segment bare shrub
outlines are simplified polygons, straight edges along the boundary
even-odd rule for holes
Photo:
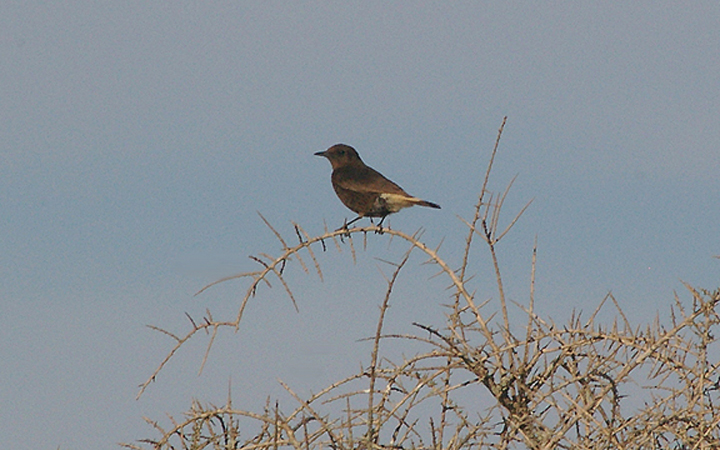
[[[268,449],[272,448],[395,449],[527,448],[537,449],[720,449],[720,431],[718,355],[719,290],[712,292],[686,286],[692,301],[685,306],[676,295],[669,323],[630,324],[614,297],[608,295],[586,321],[574,314],[561,326],[539,317],[534,310],[534,254],[529,304],[516,306],[526,317],[525,324],[511,323],[496,251],[498,243],[523,213],[524,207],[504,229],[499,227],[500,212],[510,186],[499,197],[488,192],[487,185],[505,121],[503,120],[472,219],[462,219],[469,229],[458,269],[442,259],[437,248],[428,247],[415,235],[383,228],[384,236],[406,241],[409,247],[388,278],[369,365],[306,399],[299,396],[288,386],[283,386],[297,401],[297,408],[287,411],[269,402],[262,412],[235,410],[230,399],[221,407],[194,402],[182,420],[171,419],[167,426],[148,420],[160,436],[124,446],[133,449]],[[298,264],[306,272],[315,271],[322,280],[323,272],[314,252],[349,245],[355,258],[357,236],[380,231],[373,226],[334,231],[311,237],[296,223],[294,247],[263,218],[283,247],[280,256],[257,255],[258,270],[219,280],[200,291],[230,279],[248,279],[249,285],[235,320],[219,321],[208,311],[183,337],[153,326],[177,342],[141,388],[139,397],[179,349],[201,331],[210,334],[204,365],[219,329],[239,327],[247,303],[255,296],[258,286],[277,280],[294,304],[297,300],[284,275],[289,264]],[[384,335],[382,327],[397,277],[414,252],[421,252],[451,284],[452,297],[443,329],[417,323],[417,335]],[[489,249],[500,299],[495,310],[489,302],[478,303],[474,293],[467,290],[469,252],[478,240]],[[420,342],[426,350],[410,358],[393,362],[381,356],[381,344],[389,338]],[[595,321],[599,310],[614,307],[616,320],[606,326]],[[490,406],[480,410],[477,398],[490,399]],[[628,391],[636,393],[632,402],[625,397]]]

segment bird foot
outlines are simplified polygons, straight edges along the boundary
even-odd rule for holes
[[[346,222],[344,225],[334,231],[336,232],[341,231],[345,231],[345,233],[339,236],[343,237],[345,236],[350,237],[350,230],[351,228],[347,225],[350,225]]]
[[[384,234],[386,228],[389,229],[389,227],[383,228],[383,226],[384,216],[377,225],[376,227],[375,234],[380,234],[380,235]],[[374,223],[371,218],[371,222],[374,226]]]

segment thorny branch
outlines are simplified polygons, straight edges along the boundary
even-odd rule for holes
[[[515,448],[548,449],[609,448],[613,449],[720,448],[720,369],[718,341],[720,291],[703,291],[685,285],[693,300],[689,308],[676,296],[668,325],[657,318],[652,324],[634,327],[612,295],[606,296],[586,321],[573,312],[563,327],[542,318],[536,311],[535,280],[537,237],[533,246],[529,304],[515,304],[527,317],[522,338],[511,333],[511,322],[496,247],[529,205],[529,201],[504,229],[500,227],[500,214],[511,184],[499,197],[486,190],[504,125],[503,120],[471,220],[460,219],[469,228],[459,267],[455,270],[439,253],[439,246],[432,248],[420,241],[420,232],[411,235],[385,227],[383,236],[409,244],[387,280],[387,287],[375,332],[369,365],[357,373],[336,382],[306,399],[299,396],[286,383],[281,383],[299,406],[285,415],[277,404],[258,414],[232,408],[231,401],[221,407],[194,402],[185,419],[165,428],[148,419],[162,438],[140,442],[158,449],[183,448],[293,449],[330,448],[337,450]],[[295,260],[306,274],[312,266],[321,281],[324,277],[315,251],[327,251],[326,241],[331,239],[339,252],[347,245],[355,262],[354,236],[363,232],[362,249],[366,248],[367,236],[377,231],[375,225],[324,233],[314,238],[293,222],[296,243],[293,247],[264,217],[260,216],[281,243],[280,255],[260,254],[251,258],[260,268],[222,279],[203,287],[198,294],[221,282],[246,278],[250,281],[234,321],[216,321],[208,310],[200,322],[188,317],[192,328],[184,336],[151,326],[176,343],[140,390],[139,397],[180,348],[201,330],[210,336],[201,371],[219,329],[227,327],[238,331],[247,302],[258,293],[260,285],[269,286],[277,279],[296,308],[297,300],[284,274]],[[420,335],[382,334],[394,286],[412,253],[419,251],[450,281],[451,298],[444,329],[416,323]],[[498,291],[501,323],[490,308],[491,299],[479,303],[470,287],[470,256],[476,234],[489,248]],[[381,357],[381,344],[388,339],[419,342],[428,350],[396,362]],[[608,304],[615,308],[617,320],[607,326],[597,321],[600,310]],[[145,448],[125,443],[126,448]]]

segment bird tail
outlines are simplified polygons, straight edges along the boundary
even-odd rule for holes
[[[376,208],[392,213],[399,211],[401,209],[417,205],[440,209],[440,206],[434,203],[430,202],[414,197],[406,195],[385,193],[378,197]]]
[[[437,204],[428,201],[417,199],[419,200],[415,203],[420,206],[429,207],[437,209],[441,209],[441,207]]]

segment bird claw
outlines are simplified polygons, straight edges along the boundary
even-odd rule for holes
[[[345,233],[341,234],[341,238],[346,236],[349,237],[350,237],[350,229],[352,229],[348,227],[348,223],[346,222],[344,225],[334,231],[336,232],[341,231],[345,231]]]
[[[348,223],[346,219],[344,224],[339,228],[335,230],[335,232],[344,231],[346,232],[340,235],[342,237],[350,237],[350,231],[352,228],[348,225],[350,225],[362,217],[358,217]],[[375,227],[374,233],[380,235],[384,234],[386,229],[391,229],[388,227],[383,227],[384,216],[380,221]],[[375,226],[375,224],[372,218],[370,218],[371,224]]]
[[[383,223],[385,219],[385,217],[382,217],[380,221],[376,227],[375,234],[378,234],[383,235],[385,231],[385,228],[383,228]],[[374,226],[374,223],[371,218],[371,222]],[[389,229],[389,227],[385,227],[388,229]]]

